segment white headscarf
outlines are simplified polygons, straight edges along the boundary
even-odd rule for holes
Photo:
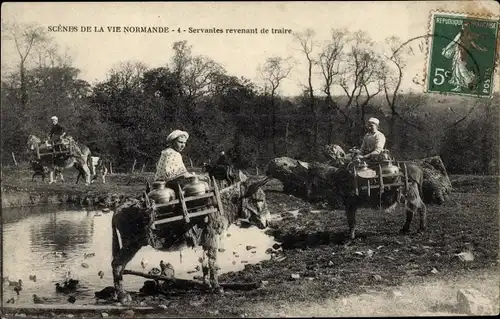
[[[189,134],[185,131],[177,130],[175,130],[169,134],[167,138],[167,143],[169,143],[182,136],[185,136],[187,140],[189,138]]]
[[[371,123],[375,124],[375,125],[379,126],[379,122],[380,123],[378,119],[373,117],[369,119],[368,122]]]

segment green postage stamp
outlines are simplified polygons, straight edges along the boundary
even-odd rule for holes
[[[493,93],[494,70],[497,51],[498,20],[472,17],[466,15],[447,13],[433,13],[431,20],[431,35],[429,39],[429,50],[426,81],[426,91],[430,92],[466,95],[481,97],[491,97]]]

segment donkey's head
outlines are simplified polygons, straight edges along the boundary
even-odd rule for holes
[[[240,196],[241,204],[240,209],[238,209],[238,216],[235,217],[248,221],[251,224],[263,229],[268,226],[268,221],[270,218],[270,213],[267,206],[266,200],[266,196],[262,188],[269,180],[269,177],[260,178],[258,177],[251,177],[239,183],[241,198]],[[239,185],[237,183],[233,186]]]
[[[30,134],[28,137],[27,143],[28,147],[30,150],[34,150],[36,147],[36,146],[40,145],[41,141],[41,139],[40,139],[34,135]]]

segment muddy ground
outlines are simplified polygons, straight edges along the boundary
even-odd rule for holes
[[[398,235],[405,216],[399,209],[391,212],[359,210],[357,238],[353,243],[344,240],[347,228],[344,212],[338,210],[332,211],[320,204],[312,205],[282,192],[280,183],[272,182],[266,187],[267,199],[272,213],[282,215],[283,219],[273,222],[269,230],[283,245],[273,253],[273,258],[258,265],[250,265],[242,272],[222,274],[221,282],[265,282],[261,288],[249,291],[226,291],[223,296],[197,291],[172,291],[167,296],[153,297],[135,295],[135,303],[154,307],[153,310],[134,310],[136,316],[161,317],[308,316],[320,316],[456,314],[455,296],[458,288],[476,288],[493,301],[497,314],[499,301],[498,284],[499,237],[498,178],[493,176],[450,176],[454,189],[450,201],[441,206],[428,206],[428,230],[423,234],[417,234],[418,219],[414,220],[411,235]],[[66,174],[66,182],[49,185],[31,181],[31,173],[18,169],[4,169],[2,179],[2,196],[5,192],[52,193],[127,193],[134,195],[143,190],[148,174],[108,176],[108,183],[103,186],[99,181],[87,188],[83,185],[73,185],[77,175]],[[102,311],[11,309],[5,308],[3,313],[44,317],[48,316],[65,317],[70,313],[75,317],[101,316]],[[466,249],[466,243],[472,244],[474,261],[463,261],[456,255]],[[123,309],[104,311],[111,316],[133,315]]]

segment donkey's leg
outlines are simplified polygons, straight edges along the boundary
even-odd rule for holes
[[[59,171],[60,179],[61,177],[61,182],[65,182],[64,177],[62,171]]]
[[[420,219],[419,232],[424,232],[426,228],[427,224],[427,211],[425,203],[421,200],[420,199],[419,208],[419,217]]]
[[[207,254],[205,249],[203,249],[203,254],[201,258],[200,257],[202,271],[203,275],[203,281],[206,285],[210,287],[209,274],[209,270]]]
[[[121,303],[126,303],[131,300],[130,296],[123,287],[123,272],[126,266],[136,254],[140,250],[141,246],[134,242],[134,240],[122,238],[122,246],[117,254],[113,258],[111,265],[112,267],[114,284],[118,299]]]
[[[409,202],[408,203],[406,209],[406,218],[405,223],[403,227],[400,231],[400,233],[409,233],[410,229],[410,226],[414,216],[414,212],[416,208],[416,207],[411,201]]]
[[[210,276],[210,282],[211,286],[216,292],[220,293],[224,292],[218,281],[217,255],[217,251],[218,251],[217,245],[211,245],[207,247],[206,248],[206,252],[208,259],[208,265]]]
[[[55,182],[54,179],[54,170],[50,170],[49,175],[49,184],[51,184]]]
[[[91,175],[90,170],[86,163],[85,162],[82,166],[83,174],[85,177],[87,187],[89,185],[90,185],[91,180],[90,182]]]
[[[353,203],[346,203],[345,206],[346,214],[349,230],[349,236],[351,240],[354,240],[355,238],[356,216],[356,212],[357,208],[355,204]]]

